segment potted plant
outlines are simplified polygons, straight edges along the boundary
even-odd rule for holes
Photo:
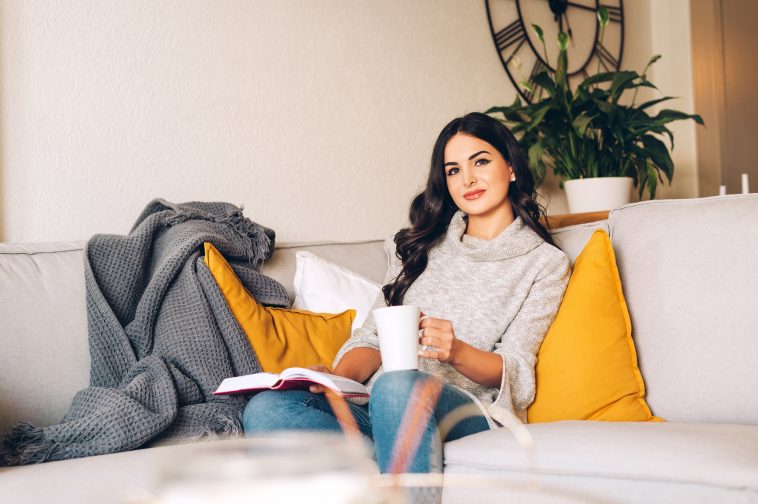
[[[615,71],[598,73],[583,80],[574,91],[569,87],[567,72],[568,36],[562,32],[558,35],[559,53],[555,70],[547,68],[533,78],[533,83],[545,91],[546,96],[531,104],[522,104],[518,96],[511,106],[493,107],[485,111],[509,126],[527,155],[537,186],[541,184],[549,167],[558,178],[560,187],[566,190],[570,213],[611,209],[629,202],[632,186],[638,188],[640,199],[646,188],[653,200],[658,181],[663,182],[663,174],[671,184],[675,167],[663,138],[668,137],[673,150],[674,138],[666,123],[690,118],[700,125],[704,124],[701,116],[668,109],[661,110],[653,116],[648,113],[649,108],[673,98],[668,96],[636,104],[637,93],[640,87],[656,88],[647,78],[647,69],[660,59],[660,55],[653,56],[640,74],[634,71]],[[608,11],[602,7],[598,12],[601,42],[608,20]],[[542,28],[533,24],[533,28],[543,47],[547,62],[547,53]],[[623,95],[630,90],[635,90],[630,105],[619,103]]]

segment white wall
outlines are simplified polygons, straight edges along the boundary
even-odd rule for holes
[[[0,240],[14,242],[86,239],[95,233],[126,233],[146,203],[156,196],[172,201],[221,200],[245,205],[245,215],[276,230],[278,242],[309,240],[353,240],[385,237],[406,223],[408,202],[424,184],[433,143],[440,129],[454,116],[511,102],[515,95],[496,55],[488,29],[483,0],[370,0],[111,1],[0,0]],[[651,77],[666,93],[685,97],[674,107],[692,110],[688,0],[656,2],[653,16],[650,0],[626,0],[627,34],[624,66],[640,69],[653,51],[665,53]],[[675,187],[662,189],[661,196],[695,197],[694,127],[684,126],[677,134]],[[545,189],[549,214],[566,212],[565,198],[554,180]]]
[[[657,96],[664,95],[677,97],[658,108],[671,108],[690,113],[699,113],[694,108],[694,100],[689,0],[650,0],[650,36],[652,53],[662,54],[662,59],[655,64],[649,78],[660,90]],[[669,126],[675,138],[675,144],[672,156],[675,168],[672,186],[658,184],[661,192],[656,195],[656,199],[697,197],[699,193],[697,171],[696,127],[701,129],[692,120],[672,122]]]

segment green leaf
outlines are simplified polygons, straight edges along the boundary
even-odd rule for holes
[[[528,153],[529,161],[532,166],[538,166],[542,161],[542,155],[543,157],[544,148],[541,142],[536,142],[528,149]]]
[[[646,87],[658,90],[657,86],[646,80],[640,83],[639,83],[637,87]]]
[[[540,72],[533,78],[533,83],[545,90],[550,97],[555,97],[557,93],[556,83],[552,79],[549,74],[547,70]]]
[[[650,199],[655,199],[656,185],[657,187],[656,171],[651,162],[649,160],[647,163],[647,187],[650,194]]]
[[[483,113],[486,114],[502,113],[504,114],[508,111],[509,111],[510,107],[492,107],[488,109]]]
[[[550,110],[553,107],[552,102],[547,102],[545,105],[538,109],[536,111],[532,116],[529,126],[527,127],[527,131],[532,129],[539,125],[542,121],[545,116]]]
[[[610,102],[596,100],[595,102],[598,108],[604,113],[608,115],[612,115],[614,111],[618,108],[618,105]]]
[[[689,114],[679,111],[669,109],[665,109],[660,111],[657,115],[652,118],[653,121],[658,124],[663,124],[678,120],[687,119],[692,118],[697,124],[704,125],[704,122],[700,115],[693,114]]]
[[[558,35],[558,45],[559,49],[563,52],[567,51],[569,42],[569,38],[567,34],[564,32],[560,32]]]
[[[559,44],[561,48],[558,57],[558,62],[556,67],[554,79],[557,86],[564,94],[568,91],[567,68],[567,49],[568,39],[565,33],[561,32],[559,35]],[[564,49],[564,44],[560,40],[564,38],[566,47]],[[562,34],[565,37],[561,37]]]
[[[544,34],[542,29],[539,25],[533,24],[532,25],[533,29],[537,35],[540,41],[544,43]]]
[[[674,165],[667,148],[666,148],[665,144],[658,139],[650,135],[645,135],[641,140],[651,159],[655,165],[663,170],[670,182],[673,177]],[[649,165],[647,170],[650,170]]]
[[[638,110],[643,110],[650,107],[669,100],[675,98],[673,97],[667,96],[665,97],[648,101],[643,103],[637,107],[635,108]]]
[[[654,54],[648,62],[646,66],[647,67],[651,66],[653,64],[662,58],[660,54]]]
[[[524,108],[519,97],[517,96],[513,104],[509,106],[505,107],[491,107],[483,113],[491,115],[497,113],[501,113],[506,120],[513,123],[522,122],[520,113]]]
[[[589,88],[591,85],[603,82],[611,81],[614,79],[616,72],[603,72],[595,74],[589,77],[578,85],[584,88]]]
[[[572,123],[572,125],[576,130],[580,136],[584,136],[586,132],[587,128],[592,120],[592,117],[586,114],[582,114],[576,117]]]
[[[637,73],[632,71],[622,71],[616,72],[611,85],[610,94],[613,101],[617,103],[624,90],[632,86],[629,86],[635,79],[639,77]]]
[[[609,14],[607,8],[603,7],[602,7],[598,10],[597,14],[598,20],[602,28],[604,28],[607,26],[609,19]]]
[[[527,123],[531,122],[530,121],[530,117],[525,113],[523,109],[514,112],[514,116],[518,122]]]

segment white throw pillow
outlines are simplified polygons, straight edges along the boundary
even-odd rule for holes
[[[381,286],[361,275],[307,251],[297,251],[296,256],[296,271],[294,279],[294,286],[295,298],[292,308],[324,313],[339,313],[351,308],[355,309],[357,313],[352,326],[352,330],[362,325],[373,303],[381,291]]]

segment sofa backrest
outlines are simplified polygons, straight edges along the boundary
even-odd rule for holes
[[[627,205],[611,211],[609,217],[610,231],[630,315],[640,368],[647,388],[647,400],[654,414],[671,421],[758,423],[758,315],[758,193],[679,200],[654,200]]]
[[[17,421],[28,421],[38,425],[50,425],[60,422],[76,392],[89,383],[89,359],[86,315],[83,253],[84,241],[73,242],[52,242],[25,244],[0,244],[0,435]]]
[[[0,435],[18,421],[27,421],[37,425],[50,425],[60,422],[67,411],[74,394],[89,384],[89,359],[83,266],[85,241],[19,244],[0,243],[0,375]],[[306,250],[361,274],[378,283],[382,283],[388,264],[384,239],[354,242],[279,243],[273,256],[261,267],[261,272],[281,282],[294,300],[293,284],[297,251]],[[553,235],[559,245],[574,259],[595,228],[601,227],[607,230],[607,221],[566,227],[554,231]]]
[[[710,421],[758,424],[758,402],[751,393],[758,384],[758,374],[752,370],[758,359],[758,256],[753,252],[758,246],[758,195],[732,196],[686,200],[663,200],[631,204],[612,211],[608,220],[565,227],[551,231],[555,241],[574,261],[595,229],[605,229],[611,236],[630,313],[640,367],[646,384],[648,401],[655,414],[672,421]],[[0,245],[0,434],[21,419],[39,425],[55,424],[63,418],[75,393],[89,384],[89,361],[83,267],[84,241]],[[388,265],[383,240],[352,242],[281,243],[261,271],[284,284],[292,298],[296,251],[307,250],[381,283]]]

